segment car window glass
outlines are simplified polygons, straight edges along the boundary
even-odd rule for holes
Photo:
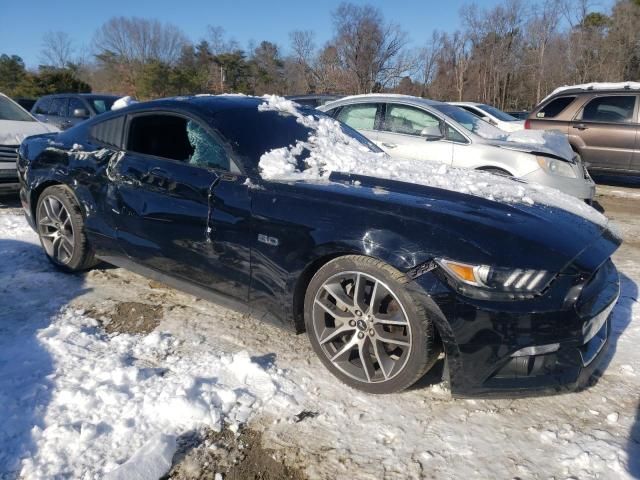
[[[67,112],[66,113],[67,99],[65,98],[53,98],[48,109],[48,114],[58,116],[66,116]]]
[[[178,116],[163,114],[156,115],[144,115],[133,118],[130,124],[127,145],[127,149],[134,152],[180,161],[201,167],[230,170],[230,163],[225,151],[207,131],[196,122]]]
[[[636,96],[632,95],[626,96],[604,96],[595,98],[588,103],[583,109],[581,118],[585,121],[603,122],[624,123],[633,121],[633,116]]]
[[[436,117],[424,111],[417,108],[401,105],[388,104],[383,129],[390,132],[415,135],[420,135],[423,129],[427,127],[438,127],[440,123]]]
[[[459,107],[467,111],[472,114],[482,118],[483,117],[485,116],[478,111],[471,107],[467,106],[459,105]]]
[[[50,98],[46,98],[39,101],[38,102],[35,111],[36,114],[41,114],[45,115],[48,114],[50,103],[51,105],[51,100]]]
[[[445,138],[448,140],[461,143],[467,143],[467,139],[459,132],[448,124],[446,124],[446,133]]]
[[[536,114],[536,118],[554,118],[567,108],[574,101],[576,97],[574,96],[569,96],[567,97],[561,97],[551,101],[539,110]]]
[[[0,120],[21,121],[34,121],[33,117],[32,117],[18,105],[6,97],[0,96]]]
[[[103,98],[96,98],[91,100],[91,103],[94,109],[97,114],[103,113],[111,109],[112,106],[116,99],[110,98],[107,99]]]
[[[69,99],[69,103],[68,107],[69,115],[72,116],[75,110],[80,109],[85,110],[86,112],[86,108],[84,104],[80,99],[73,97]]]
[[[228,156],[223,148],[204,128],[194,121],[190,120],[186,126],[188,139],[194,151],[189,158],[189,163],[193,165],[217,169],[230,170],[230,164]]]
[[[356,105],[349,105],[342,108],[338,115],[337,119],[345,123],[354,129],[373,130],[375,123],[377,109],[377,105],[373,104],[360,104]]]

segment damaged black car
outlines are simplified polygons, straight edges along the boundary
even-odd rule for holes
[[[298,333],[306,332],[315,352],[331,373],[350,386],[371,393],[397,392],[412,386],[440,361],[453,396],[506,395],[579,388],[595,373],[606,349],[611,325],[609,317],[619,295],[619,277],[610,257],[621,241],[607,226],[562,209],[538,204],[512,204],[438,187],[334,171],[325,181],[271,180],[262,175],[259,159],[268,152],[298,144],[314,134],[303,118],[259,108],[263,99],[235,96],[197,96],[140,103],[96,117],[62,133],[30,137],[20,146],[18,162],[22,206],[49,260],[64,271],[75,272],[92,268],[100,261],[123,267],[228,307],[249,312]],[[373,153],[378,148],[344,125],[344,132]]]

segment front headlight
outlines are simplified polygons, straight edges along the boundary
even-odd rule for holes
[[[542,292],[556,275],[545,270],[525,269],[516,269],[504,268],[487,265],[476,265],[458,262],[447,259],[438,259],[437,262],[447,274],[457,282],[460,292],[476,298],[483,298],[500,297],[504,299],[519,299],[531,297]]]
[[[573,178],[577,178],[575,172],[570,164],[566,162],[546,157],[537,157],[537,161],[540,167],[548,173],[555,175]]]

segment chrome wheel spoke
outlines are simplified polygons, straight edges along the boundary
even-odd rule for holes
[[[344,291],[341,285],[336,283],[331,284],[326,284],[322,287],[336,300],[338,307],[344,310],[352,310],[352,301]]]
[[[345,343],[345,345],[341,348],[329,359],[333,362],[339,361],[340,358],[351,352],[352,349],[357,346],[358,342],[357,335],[354,334],[350,340]]]
[[[339,309],[337,305],[330,302],[325,299],[316,299],[315,304],[319,306],[326,312],[330,315],[337,319],[347,321],[353,318],[353,316],[350,312],[346,312]]]
[[[403,326],[407,324],[406,319],[404,319],[401,313],[396,313],[392,314],[375,314],[374,319],[374,324],[388,325]]]
[[[366,293],[366,286],[367,282],[363,275],[358,273],[355,280],[353,290],[353,306],[358,310],[363,313],[369,311],[369,305],[367,305],[365,301]]]
[[[383,375],[384,379],[387,379],[389,375],[385,366],[385,363],[381,354],[379,351],[378,344],[377,340],[373,339],[371,343],[373,350],[374,355],[378,364]]]
[[[388,344],[403,346],[407,347],[410,346],[410,342],[404,337],[399,338],[385,331],[382,335],[380,332],[376,332],[376,337],[380,342]]]
[[[366,376],[367,382],[371,382],[376,373],[374,365],[372,361],[367,347],[372,343],[366,336],[364,341],[359,343],[358,350],[359,355],[363,370]]]
[[[340,338],[340,337],[349,332],[355,332],[355,328],[346,324],[334,329],[327,328],[322,336],[319,340],[321,344],[325,344]]]

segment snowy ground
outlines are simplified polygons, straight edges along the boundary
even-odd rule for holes
[[[0,459],[0,477],[131,478],[142,472],[155,479],[166,471],[178,437],[197,428],[233,429],[248,421],[254,429],[262,431],[264,445],[285,453],[289,463],[303,469],[310,478],[343,479],[418,478],[640,478],[640,307],[637,302],[640,279],[640,197],[636,188],[608,187],[598,198],[627,241],[614,258],[622,275],[622,295],[614,313],[614,336],[606,370],[598,383],[584,392],[548,397],[512,400],[451,400],[432,376],[410,391],[396,395],[377,397],[354,392],[336,381],[318,362],[304,336],[297,336],[154,283],[121,269],[103,268],[78,277],[58,273],[46,262],[35,237],[17,210],[0,202]],[[150,334],[107,333],[99,320],[111,317],[120,305],[139,302],[156,308]],[[298,422],[295,415],[303,411],[318,413]]]

